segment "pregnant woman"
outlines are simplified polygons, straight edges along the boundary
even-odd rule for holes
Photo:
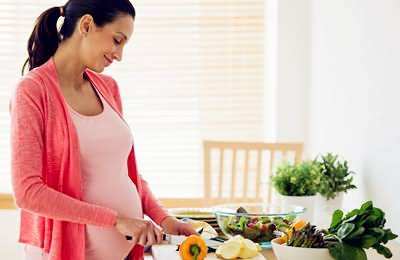
[[[168,215],[155,198],[146,183],[137,172],[132,134],[122,115],[122,106],[117,83],[112,77],[101,74],[104,68],[111,65],[114,60],[121,61],[124,47],[132,36],[136,10],[128,0],[70,0],[64,6],[51,8],[42,13],[38,18],[28,42],[29,57],[22,70],[23,74],[27,65],[28,71],[18,83],[11,102],[12,175],[14,196],[17,205],[21,210],[20,234],[19,241],[25,244],[26,259],[33,260],[132,260],[143,259],[143,248],[162,241],[162,232],[173,234],[188,235],[195,233],[192,227]],[[144,215],[149,216],[152,220],[145,220]],[[57,26],[57,21],[63,21],[62,25]]]

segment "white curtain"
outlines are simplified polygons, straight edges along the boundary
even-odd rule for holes
[[[120,85],[125,115],[134,136],[139,169],[158,197],[190,197],[202,194],[202,139],[242,140],[259,140],[263,139],[264,101],[264,0],[169,0],[142,0],[133,2],[137,12],[133,37],[126,47],[122,62],[113,64],[105,73],[114,77]],[[65,1],[52,1],[0,0],[0,76],[2,80],[0,91],[0,192],[10,192],[10,160],[8,103],[11,92],[20,77],[20,70],[23,62],[26,58],[26,44],[35,19],[41,12],[50,7],[63,5]]]

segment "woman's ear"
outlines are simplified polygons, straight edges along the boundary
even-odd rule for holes
[[[84,36],[84,37],[88,36],[86,35],[92,31],[93,31],[94,22],[93,17],[89,14],[85,14],[80,18],[78,26],[79,26],[78,28],[80,35]]]

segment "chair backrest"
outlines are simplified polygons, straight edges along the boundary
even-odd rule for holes
[[[270,179],[277,165],[283,161],[288,161],[298,163],[301,161],[303,150],[303,144],[299,143],[277,143],[243,142],[211,141],[206,140],[203,142],[204,154],[204,195],[208,205],[214,205],[223,203],[250,202],[266,202],[270,203],[272,198],[272,187]]]
[[[3,209],[14,209],[16,208],[12,194],[0,193],[0,210]]]

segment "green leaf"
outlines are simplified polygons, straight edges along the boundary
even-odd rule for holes
[[[356,239],[360,237],[365,231],[365,228],[361,226],[362,227],[359,227],[353,230],[353,231],[349,236],[348,235],[346,239],[349,240]]]
[[[343,244],[341,243],[333,243],[329,248],[329,252],[332,257],[337,260],[347,260],[344,255],[344,251]]]
[[[382,245],[377,244],[379,245],[374,246],[374,247],[378,253],[382,255],[386,258],[391,258],[393,256],[392,253],[389,248],[386,247]]]
[[[343,215],[344,214],[342,210],[335,210],[335,211],[332,216],[332,219],[331,223],[330,228],[334,228],[341,222]]]
[[[360,211],[357,209],[355,209],[353,210],[346,214],[346,215],[344,219],[347,220],[352,218],[358,215],[359,215]]]
[[[282,163],[277,169],[276,174],[272,178],[272,182],[274,187],[280,194],[290,196],[306,196],[315,195],[318,191],[320,183],[320,177],[321,175],[319,165],[312,161],[306,161],[299,164],[290,164],[286,162]]]
[[[343,223],[351,222],[355,222],[355,221],[358,217],[358,215],[355,215],[349,218],[344,218]]]
[[[367,258],[366,254],[364,250],[360,248],[354,247],[345,243],[336,243],[329,247],[329,252],[332,257],[337,260],[367,260]]]
[[[378,240],[375,236],[369,235],[364,235],[361,239],[361,241],[360,246],[364,248],[368,249],[374,245],[374,244],[378,242]]]
[[[313,162],[319,164],[321,175],[320,179],[319,192],[322,196],[329,200],[335,198],[338,193],[342,192],[346,192],[347,190],[356,188],[356,186],[352,184],[354,178],[349,175],[355,173],[349,170],[347,161],[341,161],[337,158],[340,156],[329,153],[322,156],[318,156]]]
[[[386,233],[385,230],[384,230],[380,228],[369,228],[368,231],[368,233],[376,237],[378,241],[379,241],[384,238]]]
[[[344,256],[346,260],[367,260],[367,256],[364,250],[361,248],[356,247],[343,243],[343,246]]]
[[[285,221],[286,220],[290,222],[293,222],[296,218],[297,216],[294,214],[290,214],[292,215],[288,215],[285,217]]]
[[[342,225],[341,225],[337,232],[337,236],[341,239],[343,239],[345,238],[355,229],[355,225],[352,223],[346,223]]]
[[[366,202],[361,206],[360,210],[360,214],[362,214],[373,208],[373,204],[372,201],[368,201]]]
[[[244,216],[241,216],[239,221],[238,224],[237,223],[239,229],[243,231],[244,230],[246,225],[248,221],[248,218]]]
[[[393,233],[392,233],[391,229],[385,229],[384,231],[385,233],[382,239],[382,242],[385,244],[389,241],[397,238],[399,236],[397,235]]]
[[[380,225],[384,218],[384,212],[378,208],[373,208],[370,212],[370,214],[365,222],[365,224],[364,225],[368,227],[372,227]]]

